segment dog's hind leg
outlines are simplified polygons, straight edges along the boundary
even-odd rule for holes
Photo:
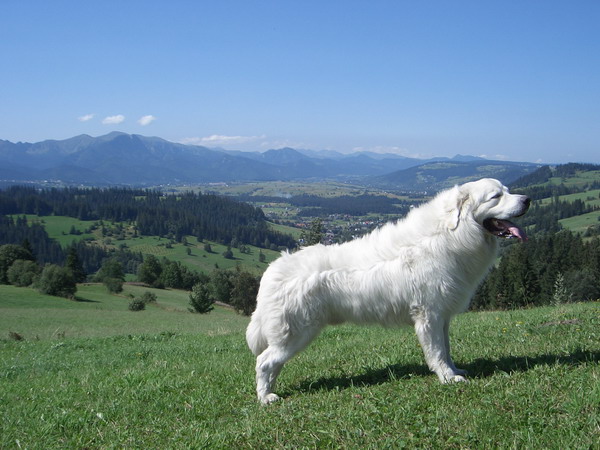
[[[415,317],[415,330],[421,346],[424,353],[425,359],[429,367],[438,377],[442,383],[467,381],[461,374],[455,372],[455,368],[449,364],[449,349],[445,335],[445,319],[431,315],[426,314]]]
[[[256,386],[258,399],[264,404],[268,404],[279,400],[278,396],[272,392],[274,388],[276,380],[283,366],[291,357],[286,354],[285,350],[272,346],[270,346],[257,357],[256,368]]]
[[[285,363],[309,344],[319,332],[320,328],[302,330],[302,334],[289,334],[282,340],[271,344],[257,357],[256,370],[257,397],[264,404],[268,404],[279,400],[279,396],[273,392],[277,378]]]

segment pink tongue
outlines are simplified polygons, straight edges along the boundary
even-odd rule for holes
[[[528,238],[524,230],[520,228],[516,225],[513,223],[509,221],[502,221],[503,223],[511,234],[516,237],[521,241],[526,241],[529,239]]]

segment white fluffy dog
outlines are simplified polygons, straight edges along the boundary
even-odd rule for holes
[[[257,299],[257,306],[246,333],[248,345],[257,358],[256,369],[257,394],[260,401],[266,404],[280,399],[273,391],[276,380],[284,364],[313,340],[324,326],[348,321],[356,323],[377,323],[389,326],[404,324],[414,325],[427,364],[443,383],[465,380],[465,371],[456,368],[450,356],[449,327],[451,318],[466,309],[475,290],[495,259],[497,247],[496,237],[516,237],[522,240],[526,239],[524,232],[507,219],[525,214],[531,201],[525,196],[512,194],[496,179],[482,179],[441,192],[429,202],[414,209],[401,221],[388,224],[359,239],[339,245],[315,245],[290,254],[285,253],[268,267],[262,278]]]

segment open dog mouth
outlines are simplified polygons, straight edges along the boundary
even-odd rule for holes
[[[527,241],[527,236],[524,230],[515,224],[508,220],[505,220],[493,218],[489,218],[483,221],[483,225],[486,230],[492,234],[498,237],[505,238],[517,238],[521,241]]]

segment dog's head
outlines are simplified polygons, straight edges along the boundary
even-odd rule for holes
[[[477,181],[468,183],[455,187],[453,191],[453,197],[450,214],[451,218],[448,226],[452,229],[456,229],[461,221],[466,219],[465,215],[469,214],[472,218],[476,222],[488,232],[498,237],[509,238],[515,237],[522,241],[527,240],[525,232],[509,220],[527,213],[531,200],[525,195],[510,194],[508,188],[504,186],[498,180],[487,178]]]

